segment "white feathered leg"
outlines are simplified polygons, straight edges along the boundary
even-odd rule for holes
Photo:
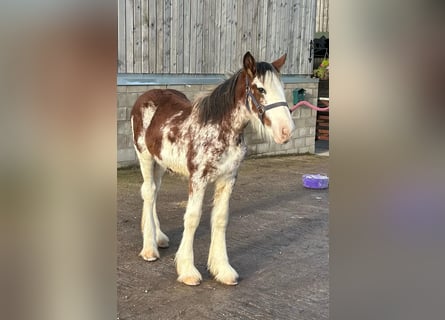
[[[156,186],[153,178],[154,160],[148,153],[142,153],[137,152],[144,181],[141,188],[141,194],[143,201],[143,209],[141,223],[143,238],[143,248],[139,255],[145,260],[150,261],[154,261],[160,257],[159,254],[156,242],[156,234],[155,223],[153,213],[154,203],[156,191]]]
[[[153,209],[153,215],[156,231],[156,242],[159,248],[167,248],[169,245],[169,239],[162,231],[160,227],[160,223],[158,217],[156,207],[157,196],[160,189],[163,175],[165,173],[165,169],[160,166],[161,165],[155,164],[154,167],[154,180],[156,187],[154,198]]]
[[[221,179],[216,182],[215,186],[214,205],[211,218],[211,241],[208,262],[208,269],[218,282],[228,285],[237,285],[238,274],[229,263],[226,246],[226,239],[225,235],[229,214],[229,201],[235,181],[234,177],[229,179]]]
[[[202,279],[201,275],[194,265],[193,242],[195,232],[199,224],[201,215],[203,198],[204,199],[205,187],[201,187],[198,189],[196,188],[190,192],[186,212],[184,216],[184,230],[182,239],[178,250],[175,259],[178,276],[178,281],[188,285],[199,285]]]

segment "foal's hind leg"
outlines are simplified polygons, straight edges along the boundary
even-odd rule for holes
[[[143,248],[139,255],[145,260],[150,261],[154,261],[159,258],[159,254],[156,242],[156,233],[154,216],[153,212],[156,193],[156,185],[154,179],[154,169],[155,163],[151,155],[147,153],[142,154],[137,152],[144,181],[141,188],[141,195],[143,199],[142,225],[143,241]]]
[[[215,186],[214,205],[211,216],[211,241],[208,262],[208,268],[210,272],[215,278],[218,281],[227,285],[237,285],[238,273],[233,269],[229,263],[226,247],[226,238],[225,236],[229,213],[229,201],[235,181],[235,178],[226,179],[222,178],[216,181]]]
[[[155,196],[153,206],[153,214],[156,231],[156,242],[159,248],[167,248],[169,245],[169,238],[162,232],[160,228],[160,224],[157,213],[156,206],[156,201],[158,193],[160,189],[162,179],[164,172],[165,174],[165,169],[160,166],[159,164],[155,164],[154,167],[154,179],[156,188],[155,192]]]

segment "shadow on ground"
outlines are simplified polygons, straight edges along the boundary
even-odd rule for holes
[[[221,285],[214,281],[206,270],[206,264],[210,238],[209,227],[213,188],[209,188],[205,199],[202,219],[195,238],[195,264],[203,276],[203,283],[197,287],[188,287],[177,282],[174,263],[174,255],[179,245],[182,233],[182,220],[187,198],[187,181],[181,177],[165,174],[157,206],[163,231],[170,237],[170,248],[160,250],[161,259],[152,263],[144,261],[138,256],[142,243],[140,231],[140,218],[142,206],[139,190],[143,178],[137,169],[118,170],[118,319],[328,319],[328,190],[310,190],[302,187],[301,176],[306,173],[328,173],[328,157],[308,156],[289,156],[247,160],[243,162],[230,205],[231,214],[227,234],[227,243],[230,262],[240,275],[239,285],[232,287]]]

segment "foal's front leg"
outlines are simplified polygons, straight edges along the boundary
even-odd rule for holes
[[[211,241],[208,262],[208,269],[218,282],[228,285],[237,285],[238,274],[229,263],[226,247],[226,240],[225,236],[229,213],[229,202],[233,187],[235,182],[235,178],[231,177],[229,178],[222,178],[215,182],[215,186],[214,205],[211,218]]]
[[[199,285],[202,279],[201,275],[194,265],[193,242],[195,232],[199,224],[202,210],[202,206],[205,190],[205,186],[193,187],[195,188],[190,187],[188,202],[186,212],[184,216],[184,230],[182,239],[178,250],[175,259],[178,276],[178,281],[188,285]]]

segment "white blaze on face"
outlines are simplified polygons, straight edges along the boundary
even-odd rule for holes
[[[264,128],[276,143],[281,144],[287,142],[295,129],[295,125],[288,108],[284,106],[280,106],[267,110],[266,114],[272,123]],[[273,72],[266,72],[263,83],[256,77],[253,82],[258,87],[264,88],[266,92],[264,95],[264,105],[267,105],[279,102],[286,102],[286,100],[282,81]]]

